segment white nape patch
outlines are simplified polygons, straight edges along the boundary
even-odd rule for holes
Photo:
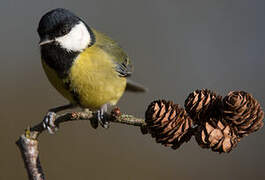
[[[84,23],[80,21],[80,22],[73,27],[69,33],[63,36],[59,37],[55,39],[60,45],[68,51],[80,51],[80,52],[86,48],[91,42],[91,38],[90,34],[87,29],[87,28]]]

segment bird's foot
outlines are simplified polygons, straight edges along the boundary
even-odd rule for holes
[[[98,120],[100,124],[103,128],[109,128],[110,124],[110,123],[106,116],[104,116],[105,112],[107,112],[107,104],[106,104],[104,105],[103,105],[101,109],[97,111]]]
[[[50,110],[44,118],[43,123],[44,130],[45,129],[47,129],[50,134],[54,134],[58,129],[58,127],[54,124],[56,117],[56,113],[51,111]]]

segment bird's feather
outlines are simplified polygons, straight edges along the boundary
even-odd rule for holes
[[[100,48],[104,51],[111,56],[111,60],[115,63],[116,67],[115,67],[120,76],[125,77],[127,77],[131,75],[132,73],[132,65],[127,55],[116,41],[113,40],[104,34],[93,29],[92,30],[96,38],[96,42],[94,45],[99,47]]]
[[[148,89],[144,87],[144,86],[129,79],[127,79],[126,88],[125,90],[127,91],[134,92],[147,92],[148,90]]]

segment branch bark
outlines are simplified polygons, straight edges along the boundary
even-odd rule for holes
[[[27,129],[24,134],[22,134],[16,142],[17,145],[21,153],[28,176],[28,180],[45,180],[44,172],[41,166],[39,155],[38,143],[38,138],[41,133],[46,130],[43,126],[42,121],[40,123],[32,127]],[[105,114],[108,119],[112,122],[136,126],[140,126],[141,127],[145,125],[144,119],[133,117],[135,116],[124,114],[120,114],[120,109],[116,108],[109,114]],[[55,120],[55,125],[59,127],[60,124],[71,121],[88,120],[93,120],[97,119],[97,114],[89,110],[84,112],[75,112],[62,114],[57,116]]]

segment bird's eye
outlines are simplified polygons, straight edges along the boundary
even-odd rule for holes
[[[59,35],[64,35],[68,33],[69,31],[69,26],[65,25],[60,25],[56,28],[59,30]]]
[[[66,34],[67,32],[67,28],[65,27],[64,26],[61,30],[62,35],[63,34]]]

